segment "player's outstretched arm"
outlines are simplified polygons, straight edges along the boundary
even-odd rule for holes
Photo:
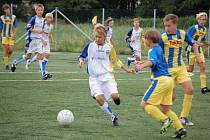
[[[89,44],[86,44],[84,48],[83,49],[83,50],[80,55],[79,57],[79,61],[78,66],[80,68],[82,68],[83,64],[84,66],[85,60],[86,59],[88,55],[88,51],[89,45],[91,43],[87,43]]]
[[[135,69],[139,71],[140,70],[144,68],[152,67],[153,66],[153,62],[149,60],[148,60],[141,62],[140,60],[139,62],[135,64]]]

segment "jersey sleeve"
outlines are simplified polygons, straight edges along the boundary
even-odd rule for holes
[[[13,24],[16,29],[18,26],[18,24],[16,16],[14,18],[14,23]]]
[[[111,60],[114,64],[120,68],[124,65],[123,64],[117,56],[116,52],[113,46],[112,45],[111,52],[111,57],[110,55]]]
[[[1,31],[3,27],[3,23],[1,17],[0,19],[0,29]]]
[[[126,40],[127,43],[128,41],[128,39],[131,38],[133,30],[133,28],[131,28],[128,32],[125,40]]]
[[[191,26],[188,30],[187,33],[191,38],[194,34],[196,30],[195,31],[195,26]]]
[[[88,55],[88,51],[89,45],[91,43],[87,43],[89,44],[86,44],[81,53],[79,57],[79,59],[82,59],[84,61]]]
[[[193,46],[195,44],[192,39],[190,35],[187,33],[185,35],[185,40],[189,45]]]
[[[155,51],[151,50],[149,52],[149,60],[152,62],[153,66],[151,67],[155,68],[153,67],[157,67],[158,64],[157,59],[158,61],[157,57],[157,53],[156,55]]]
[[[28,23],[26,29],[28,32],[32,27],[33,29],[33,27],[35,24],[35,18],[37,17],[33,16]]]

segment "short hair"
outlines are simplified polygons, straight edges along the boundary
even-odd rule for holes
[[[43,8],[44,10],[44,5],[40,3],[39,3],[35,5],[35,10],[37,10],[39,8]]]
[[[197,20],[201,18],[203,16],[205,16],[206,19],[208,19],[208,16],[206,12],[201,12],[197,14],[196,13],[196,18]]]
[[[138,21],[139,23],[139,18],[137,17],[136,16],[133,20],[133,22]]]
[[[178,24],[178,20],[179,20],[178,16],[174,14],[169,14],[165,16],[163,20],[163,22],[173,21],[171,22],[174,24]]]
[[[153,42],[154,43],[159,43],[161,35],[160,34],[156,29],[150,28],[152,29],[147,30],[145,34],[145,39]]]
[[[105,26],[99,23],[97,23],[94,27],[94,35],[99,34],[101,34],[105,36],[106,38],[107,34]]]
[[[48,13],[45,15],[45,19],[47,17],[51,17],[53,20],[53,14],[52,13]]]
[[[112,17],[108,17],[105,22],[105,24],[107,27],[112,20],[113,22],[113,18]]]
[[[6,3],[4,5],[3,3],[2,10],[4,11],[6,9],[10,9],[10,5]]]

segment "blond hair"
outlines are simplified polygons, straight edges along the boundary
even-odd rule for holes
[[[178,20],[179,20],[178,16],[174,14],[169,14],[165,16],[163,20],[163,22],[167,22],[170,21],[174,24],[178,24]]]
[[[112,17],[108,17],[106,21],[105,20],[105,25],[108,26],[109,26],[109,23],[114,20],[113,19]]]
[[[208,19],[208,16],[206,12],[201,12],[197,14],[196,13],[196,18],[197,20],[201,18],[203,16],[205,16],[206,19]]]
[[[99,34],[104,36],[105,38],[107,35],[107,34],[105,26],[99,23],[97,23],[94,27],[94,35]]]
[[[51,13],[47,13],[45,16],[45,18],[50,17],[53,19],[53,14]]]

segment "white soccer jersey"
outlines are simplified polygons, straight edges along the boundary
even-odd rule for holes
[[[90,77],[96,78],[101,81],[106,81],[114,78],[114,73],[112,63],[113,63],[119,67],[122,67],[123,64],[122,63],[118,58],[116,54],[115,50],[111,44],[107,43],[106,42],[103,46],[97,45],[95,41],[87,45],[86,46],[83,51],[81,55],[80,54],[80,59],[85,59],[87,56],[88,62],[88,72]]]
[[[40,18],[36,17],[34,27],[33,25],[33,29],[37,29],[41,30],[43,28],[44,24],[44,18]],[[31,32],[31,38],[34,39],[34,38],[37,39],[38,37],[38,39],[42,37],[42,34],[37,33],[33,32]]]
[[[137,30],[133,29],[135,28],[132,29],[131,40],[135,40],[132,42],[130,42],[130,46],[132,47],[134,51],[139,51],[141,48],[140,43],[142,36],[142,30],[143,32],[142,28],[138,27],[140,28]]]
[[[42,39],[45,41],[49,42],[50,40],[50,35],[52,28],[52,26],[47,24],[46,22],[43,28],[44,33],[42,35]]]
[[[111,43],[112,33],[112,29],[113,28],[109,27],[107,29],[107,37],[106,38],[108,43]]]

